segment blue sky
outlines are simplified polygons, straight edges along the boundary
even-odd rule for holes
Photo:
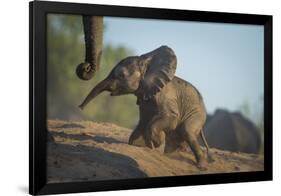
[[[246,25],[215,23],[159,20],[110,17],[105,17],[106,29],[103,42],[115,45],[123,45],[132,49],[138,55],[151,51],[162,45],[166,45],[172,48],[177,55],[178,63],[176,75],[190,82],[196,86],[202,94],[209,113],[213,113],[216,108],[224,108],[233,111],[237,110],[241,104],[246,102],[250,105],[252,110],[258,110],[257,106],[263,95],[263,61],[264,57],[263,52],[263,26],[257,25]]]

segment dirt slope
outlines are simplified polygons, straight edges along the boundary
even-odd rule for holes
[[[186,175],[210,173],[234,172],[249,171],[258,171],[263,170],[263,157],[259,155],[239,153],[234,153],[215,149],[211,149],[216,161],[209,164],[208,171],[200,171],[194,164],[195,160],[191,152],[176,152],[169,154],[163,154],[155,150],[128,145],[127,143],[131,130],[108,123],[96,123],[87,121],[73,122],[69,122],[54,120],[48,120],[48,126],[49,132],[47,165],[48,179],[49,182],[70,182],[115,179],[133,178],[161,176]]]

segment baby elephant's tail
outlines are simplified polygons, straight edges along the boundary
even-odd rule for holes
[[[203,127],[200,131],[200,135],[203,142],[206,148],[208,159],[209,162],[211,162],[215,161],[214,157],[212,155],[209,150],[209,146],[207,142],[205,137]]]

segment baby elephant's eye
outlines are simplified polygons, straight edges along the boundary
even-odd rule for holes
[[[125,77],[125,75],[123,74],[119,74],[118,77],[120,79],[124,79]]]
[[[119,73],[118,76],[119,79],[123,79],[127,77],[128,75],[128,71],[126,70],[121,70],[123,71]]]

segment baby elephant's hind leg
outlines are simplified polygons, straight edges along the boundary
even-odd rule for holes
[[[185,123],[183,132],[183,136],[189,145],[196,159],[197,163],[197,167],[201,170],[206,170],[207,168],[208,163],[205,155],[203,150],[201,148],[198,139],[200,133],[201,127],[200,128],[193,126],[189,123]]]

